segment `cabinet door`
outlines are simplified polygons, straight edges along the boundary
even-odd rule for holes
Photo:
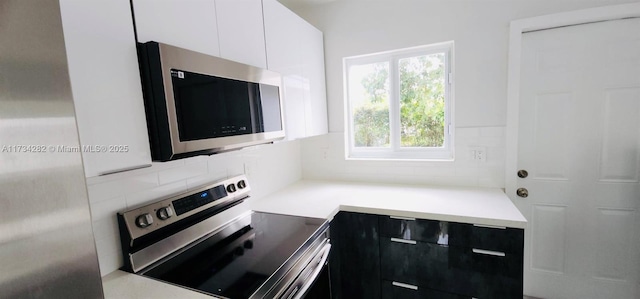
[[[306,136],[314,136],[328,133],[327,105],[326,94],[324,59],[324,51],[323,36],[322,32],[306,22],[302,28],[304,42],[301,42],[303,59],[303,76],[308,82],[307,94],[304,99],[305,108],[306,126]]]
[[[86,146],[127,146],[107,148],[107,152],[94,152],[82,151],[85,175],[90,177],[108,172],[150,165],[151,161],[135,42],[129,0],[101,1],[84,1],[62,0],[60,4],[71,84],[81,145]]]
[[[220,57],[262,68],[267,68],[265,47],[264,26],[263,19],[262,0],[215,0],[216,17],[218,28],[218,34],[220,46]]]
[[[375,299],[380,298],[380,259],[377,216],[373,215],[345,212],[339,212],[332,221],[330,228],[331,241],[333,246],[330,261],[330,273],[333,299],[341,299],[362,298]]]
[[[286,133],[289,140],[327,133],[327,110],[325,81],[323,37],[321,32],[275,0],[263,0],[263,6],[265,37],[268,68],[281,74],[283,79]]]
[[[305,114],[299,112],[305,109],[303,100],[305,96],[305,82],[298,76],[287,75],[282,77],[284,103],[285,117],[285,128],[287,139],[291,140],[300,137],[306,136]]]
[[[174,0],[133,0],[133,7],[135,18],[135,23],[139,42],[155,41],[215,56],[220,56],[220,50],[218,42],[218,29],[216,21],[216,8],[214,0],[192,0],[188,1]]]
[[[275,0],[263,0],[264,27],[266,47],[267,63],[268,69],[279,73],[283,76],[283,96],[286,139],[290,140],[306,137],[306,127],[304,99],[308,94],[308,80],[302,76],[303,68],[302,42],[300,39],[303,34],[301,28],[302,21],[299,17]]]
[[[264,27],[266,47],[267,63],[268,69],[281,73],[283,75],[296,75],[300,76],[302,71],[302,63],[303,57],[301,51],[301,42],[300,37],[304,34],[300,26],[305,22],[301,18],[289,10],[284,6],[275,0],[263,0]]]

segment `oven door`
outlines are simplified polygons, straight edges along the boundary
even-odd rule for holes
[[[308,299],[323,298],[330,298],[330,292],[328,272],[328,264],[327,259],[329,255],[331,247],[331,244],[327,242],[324,246],[321,247],[309,263],[300,273],[293,283],[288,287],[280,298],[283,299],[297,299],[304,298]]]

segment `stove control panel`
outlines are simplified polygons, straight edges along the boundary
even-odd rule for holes
[[[119,214],[119,221],[123,221],[130,235],[132,240],[175,222],[212,207],[239,199],[248,197],[250,189],[245,175],[241,175],[225,180],[216,182],[189,192],[168,198],[163,199]]]

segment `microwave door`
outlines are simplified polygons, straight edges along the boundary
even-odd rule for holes
[[[180,141],[190,141],[247,134],[259,132],[253,124],[254,115],[251,98],[255,98],[255,92],[251,91],[251,86],[258,84],[182,71],[185,75],[173,78],[174,94]]]

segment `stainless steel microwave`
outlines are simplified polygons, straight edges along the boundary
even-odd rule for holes
[[[210,154],[283,139],[285,135],[282,115],[281,76],[274,72],[185,49],[156,42],[138,43],[138,52],[142,81],[146,115],[153,161],[165,161],[203,154]]]

